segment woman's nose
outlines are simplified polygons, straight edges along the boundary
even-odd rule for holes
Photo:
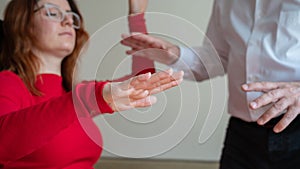
[[[61,22],[65,25],[73,26],[74,22],[73,16],[70,12],[69,14],[66,14],[63,21]]]

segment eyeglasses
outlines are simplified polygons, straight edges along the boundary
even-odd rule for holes
[[[73,28],[78,29],[79,29],[81,25],[81,21],[79,15],[71,11],[64,11],[60,8],[57,6],[53,4],[45,3],[47,4],[45,4],[34,10],[34,12],[36,12],[43,8],[45,8],[47,13],[47,17],[55,21],[60,22],[64,21],[66,16],[72,16],[73,22]]]

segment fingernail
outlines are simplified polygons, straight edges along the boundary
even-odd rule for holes
[[[255,102],[251,102],[250,105],[252,108],[256,108],[257,107],[257,103]]]
[[[259,125],[264,125],[264,120],[262,119],[258,119],[257,122]]]
[[[279,133],[281,131],[277,128],[275,126],[273,130],[275,133]]]
[[[249,89],[248,88],[248,86],[249,85],[246,84],[242,85],[242,88],[245,90]]]

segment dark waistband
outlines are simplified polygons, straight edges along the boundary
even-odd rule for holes
[[[284,114],[281,115],[272,119],[268,122],[266,124],[262,125],[257,124],[257,122],[247,122],[235,117],[231,117],[231,120],[236,121],[234,122],[242,123],[253,126],[258,127],[266,128],[270,129],[274,128],[275,125],[283,118]],[[300,124],[300,116],[297,116],[292,122],[289,126],[295,126],[296,124]]]

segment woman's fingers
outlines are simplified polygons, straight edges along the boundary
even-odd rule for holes
[[[166,90],[179,85],[183,80],[184,79],[178,79],[178,80],[170,82],[171,83],[167,83],[163,85],[157,86],[159,87],[154,88],[151,90],[150,91],[150,95],[156,94],[158,93]]]
[[[145,107],[150,106],[156,103],[157,102],[157,98],[154,96],[147,96],[147,97],[131,102],[131,106],[137,108],[141,107]]]
[[[177,72],[174,73],[172,69],[169,70],[158,72],[154,74],[148,73],[137,76],[123,82],[114,82],[110,83],[111,99],[111,103],[116,111],[121,111],[130,109],[136,107],[146,107],[151,105],[156,102],[156,97],[150,95],[158,93],[171,88],[178,85],[182,82],[183,78],[183,71]]]
[[[141,81],[131,81],[131,86],[135,87],[137,89],[149,89],[153,88],[153,85],[159,85],[168,81],[168,80],[175,79],[171,76],[173,75],[173,71],[172,69],[168,69],[168,70],[155,73],[154,75],[153,73],[149,79],[150,80],[145,81],[139,80]]]

